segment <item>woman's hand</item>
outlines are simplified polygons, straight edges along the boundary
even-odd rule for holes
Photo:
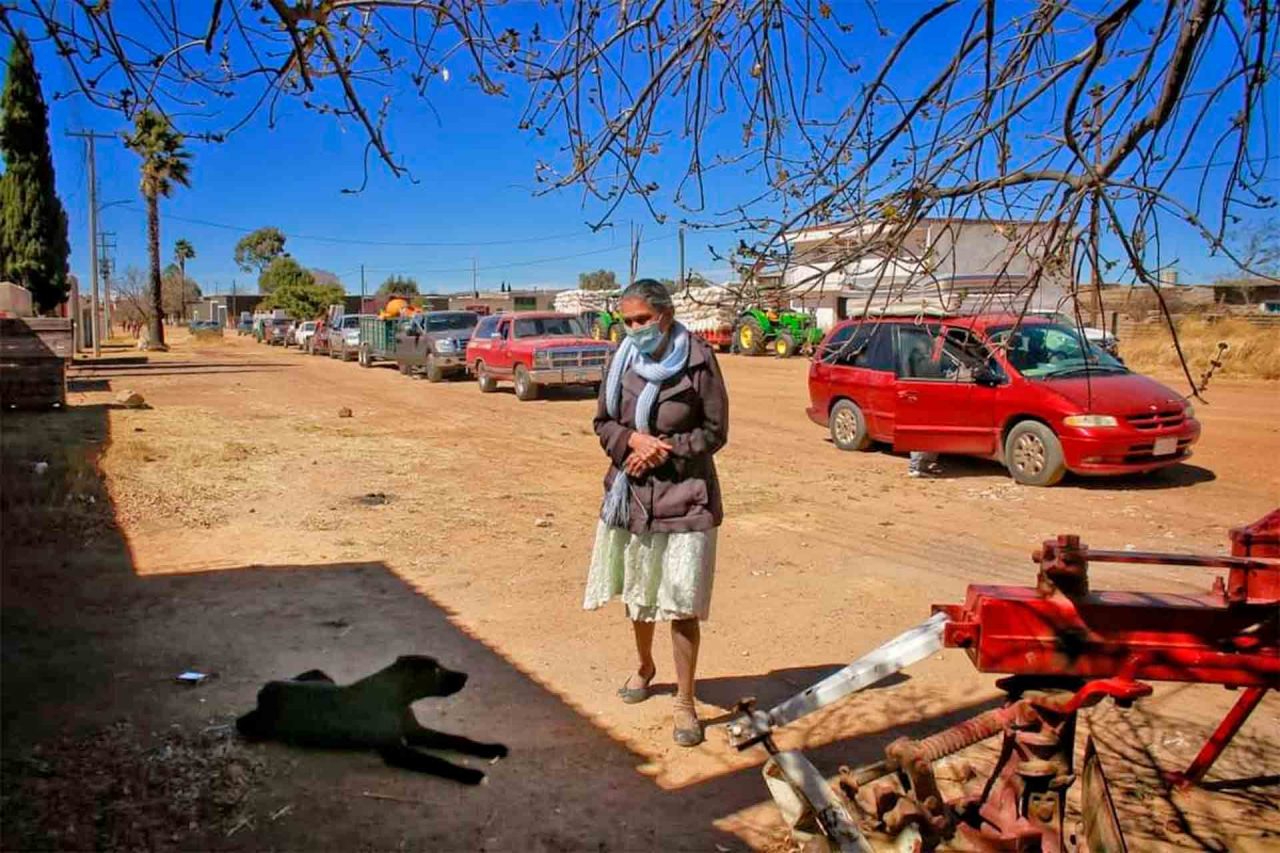
[[[671,445],[661,439],[654,436],[638,432],[634,432],[629,438],[628,445],[631,450],[623,466],[629,475],[638,476],[653,468],[658,467],[666,461],[671,451]]]

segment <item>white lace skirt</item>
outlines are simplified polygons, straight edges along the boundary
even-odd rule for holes
[[[699,532],[634,534],[629,531],[611,528],[599,521],[584,597],[584,609],[596,610],[619,596],[626,606],[628,618],[634,621],[668,621],[695,618],[702,620],[708,619],[714,572],[717,530]]]

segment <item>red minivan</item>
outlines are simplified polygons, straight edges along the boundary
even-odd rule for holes
[[[980,456],[1002,462],[1019,483],[1042,486],[1055,485],[1068,470],[1079,474],[1106,475],[1148,472],[1187,459],[1201,432],[1192,408],[1181,395],[1149,378],[1130,372],[1118,359],[1082,341],[1076,329],[1047,318],[992,315],[946,317],[873,317],[842,322],[828,334],[809,367],[810,419],[829,428],[835,446],[845,450],[864,450],[874,441],[889,443],[896,449]]]

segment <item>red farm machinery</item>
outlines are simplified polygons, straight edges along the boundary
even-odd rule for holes
[[[1120,851],[1128,849],[1098,755],[1090,738],[1077,768],[1075,735],[1078,711],[1107,699],[1125,706],[1153,692],[1149,681],[1209,684],[1240,690],[1238,699],[1188,767],[1165,776],[1176,787],[1198,784],[1269,690],[1280,688],[1280,512],[1279,508],[1252,525],[1231,530],[1231,556],[1095,550],[1066,534],[1045,542],[1033,555],[1039,569],[1034,586],[971,585],[962,604],[935,605],[932,618],[766,712],[745,699],[729,728],[730,742],[740,750],[761,744],[771,753],[763,769],[766,783],[796,841],[807,851],[958,850],[989,851]],[[773,731],[870,685],[944,648],[962,649],[980,672],[1004,675],[997,683],[1006,693],[1006,703],[925,738],[896,740],[887,747],[883,759],[859,768],[842,767],[832,783],[799,751],[778,751],[772,740]],[[1226,571],[1203,593],[1150,593],[1091,589],[1090,563],[1192,566]],[[1001,738],[995,768],[960,796],[944,796],[933,763],[989,738]],[[1065,829],[1067,789],[1081,785],[1079,833]]]

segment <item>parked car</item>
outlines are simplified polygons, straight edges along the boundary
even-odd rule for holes
[[[306,350],[308,341],[315,332],[317,327],[317,321],[311,320],[295,324],[292,331],[292,343],[297,346],[302,350]]]
[[[519,400],[531,400],[537,397],[543,385],[582,385],[595,386],[603,380],[603,371],[613,344],[591,339],[573,315],[550,312],[519,312],[485,317],[478,323],[466,348],[467,364],[473,372],[483,393],[495,391],[500,381],[512,381]]]
[[[263,330],[263,340],[269,345],[287,346],[287,340],[293,321],[286,318],[269,318],[264,321]]]
[[[1001,461],[1019,483],[1041,486],[1055,485],[1066,472],[1107,475],[1149,472],[1187,459],[1202,430],[1191,407],[1181,395],[1151,379],[1132,372],[1100,348],[1081,341],[1076,328],[1041,317],[984,315],[925,319],[887,317],[844,321],[826,336],[810,366],[810,419],[829,428],[833,442],[842,450],[865,450],[873,441],[891,443],[895,449],[971,455]]]
[[[306,351],[313,355],[328,355],[329,351],[329,328],[328,323],[324,320],[317,320],[315,329],[308,339],[306,346]]]
[[[414,316],[397,332],[395,346],[395,359],[401,372],[407,374],[422,372],[430,382],[439,382],[448,376],[465,375],[467,365],[466,350],[473,331],[480,320],[478,313],[463,311],[433,311]]]
[[[1088,342],[1102,349],[1115,358],[1119,359],[1118,338],[1104,329],[1090,326],[1083,326],[1083,333]],[[1053,322],[1072,328],[1076,328],[1078,324],[1076,319],[1068,312],[1051,309],[1033,309],[1027,312],[1028,316],[1037,316],[1049,318]]]
[[[362,316],[373,316],[367,315],[348,314],[336,319],[333,325],[328,329],[328,352],[331,358],[337,358],[343,361],[348,361],[357,357],[360,344],[360,321]]]

